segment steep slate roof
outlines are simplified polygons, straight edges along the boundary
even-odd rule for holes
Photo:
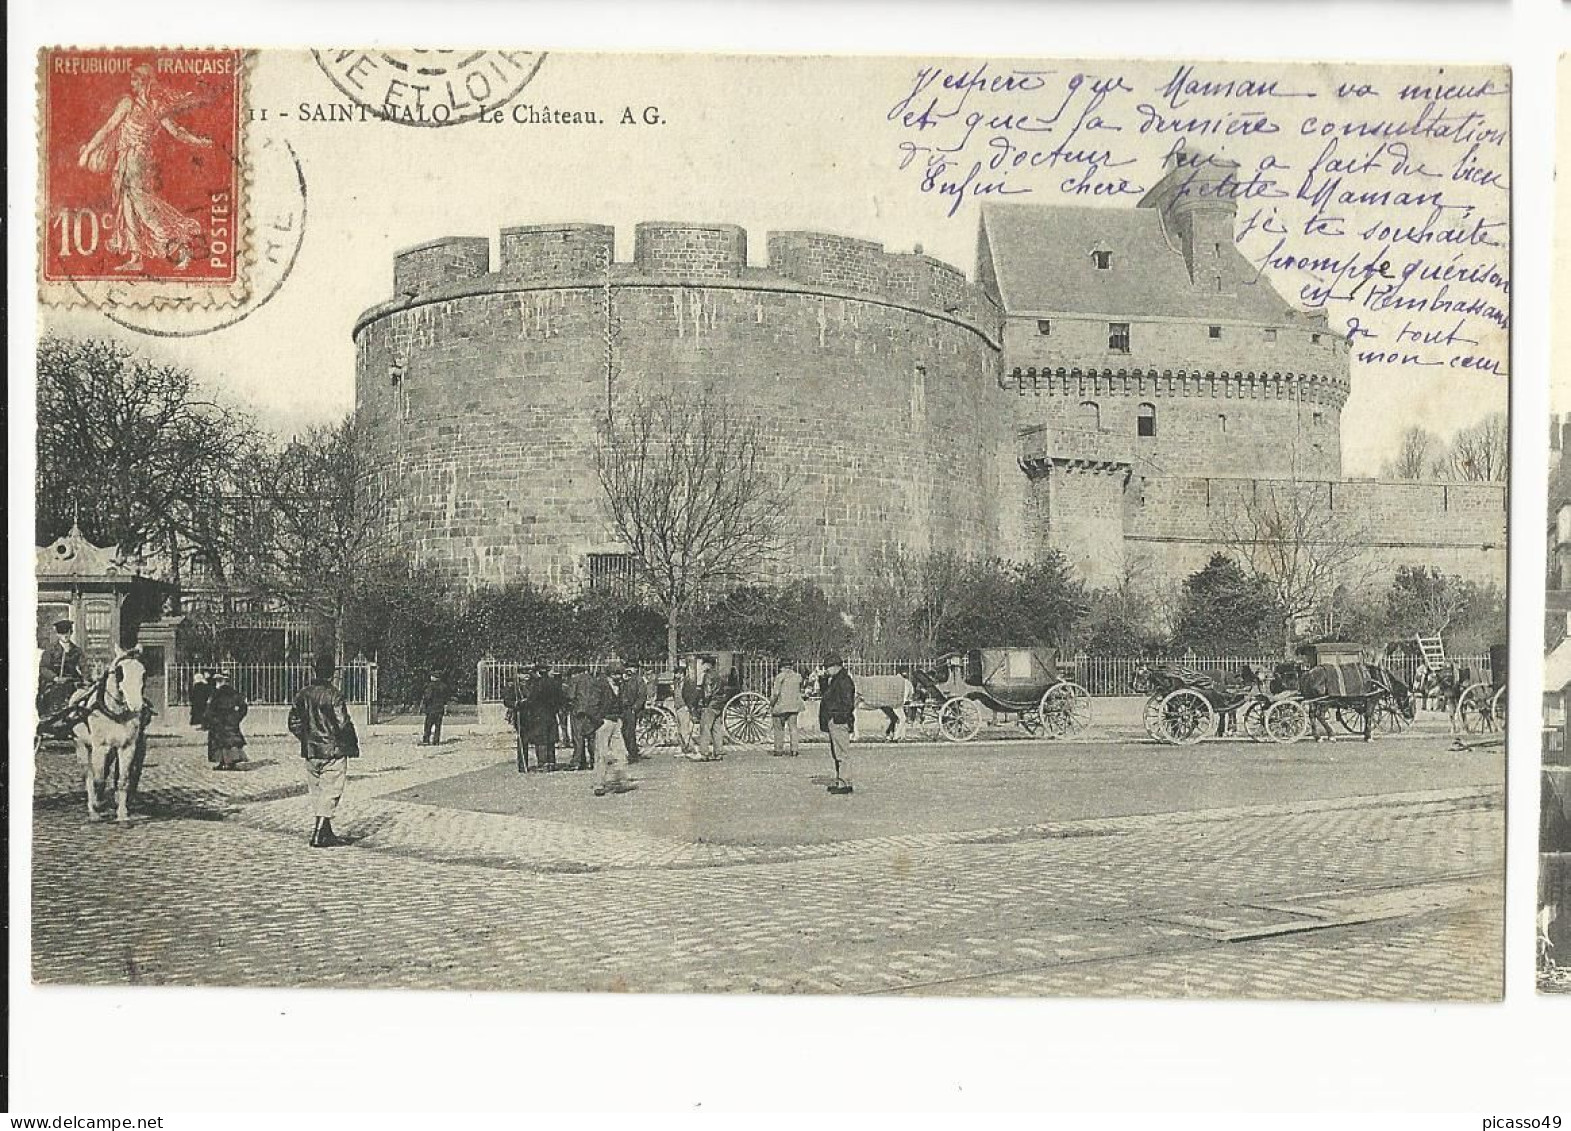
[[[1229,274],[1240,281],[1232,294],[1211,294],[1195,289],[1181,250],[1168,240],[1159,210],[1149,207],[1123,208],[1050,205],[987,204],[982,207],[983,255],[990,255],[1003,306],[1008,314],[1061,313],[1223,319],[1278,323],[1292,322],[1299,314],[1280,297],[1264,276],[1255,280],[1255,269],[1229,244],[1223,255],[1234,257]],[[1090,256],[1093,250],[1112,251],[1112,269],[1097,271]]]

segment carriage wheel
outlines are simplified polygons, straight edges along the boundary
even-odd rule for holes
[[[729,740],[744,745],[761,745],[768,739],[770,723],[770,704],[768,698],[757,692],[746,691],[738,694],[728,700],[722,710],[722,724],[725,735]]]
[[[955,697],[945,701],[938,714],[939,732],[944,739],[954,742],[967,742],[980,731],[982,724],[981,710],[978,704],[964,697]]]
[[[1469,734],[1480,733],[1493,729],[1493,721],[1490,714],[1490,697],[1487,685],[1480,683],[1470,685],[1464,690],[1458,702],[1458,714],[1464,730]]]
[[[1392,701],[1382,698],[1375,705],[1374,729],[1386,734],[1398,734],[1405,730],[1409,724],[1409,720]]]
[[[1146,701],[1143,711],[1143,721],[1146,732],[1152,738],[1159,741],[1166,741],[1161,732],[1162,706],[1163,695],[1153,693]]]
[[[1057,737],[1074,735],[1085,729],[1090,720],[1090,696],[1088,691],[1080,685],[1066,681],[1053,686],[1044,692],[1037,709],[1048,736]]]
[[[1285,699],[1271,704],[1265,711],[1264,719],[1266,739],[1279,743],[1293,743],[1308,735],[1310,728],[1309,708],[1301,700]]]
[[[636,734],[640,748],[668,746],[675,741],[677,731],[675,717],[668,709],[658,706],[651,706],[643,709],[638,713],[636,721]]]
[[[1250,702],[1242,712],[1239,723],[1242,733],[1251,741],[1262,741],[1266,739],[1265,716],[1268,702],[1257,699]]]
[[[1506,715],[1508,703],[1507,688],[1503,686],[1495,692],[1490,702],[1491,714],[1494,724],[1500,731],[1504,732],[1506,727]]]
[[[1338,722],[1347,733],[1362,735],[1364,730],[1364,710],[1359,707],[1350,705],[1335,708],[1335,715]]]
[[[1211,732],[1215,725],[1215,710],[1211,703],[1199,692],[1189,688],[1181,688],[1169,693],[1162,701],[1161,706],[1159,738],[1172,744],[1191,745],[1199,742]]]

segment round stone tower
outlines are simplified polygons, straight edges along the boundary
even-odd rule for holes
[[[486,238],[442,239],[396,255],[393,299],[366,311],[356,323],[357,408],[388,484],[392,536],[419,562],[476,585],[525,580],[571,588],[625,551],[609,525],[593,463],[594,440],[609,403],[670,388],[715,388],[764,426],[769,473],[791,472],[794,506],[780,519],[791,537],[792,559],[784,567],[841,593],[861,585],[886,550],[953,547],[977,554],[1007,554],[1017,538],[1009,523],[1024,493],[1007,413],[997,411],[1000,317],[994,301],[950,266],[919,254],[894,254],[865,241],[812,232],[770,232],[767,269],[748,266],[746,232],[727,224],[646,223],[636,226],[632,261],[616,261],[612,228],[592,223],[505,228],[494,268]]]

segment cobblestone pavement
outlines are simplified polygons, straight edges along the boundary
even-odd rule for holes
[[[499,744],[464,740],[435,751],[374,739],[355,769],[341,823],[357,845],[328,853],[306,848],[303,794],[293,753],[284,742],[254,742],[249,773],[213,774],[195,746],[160,743],[151,750],[133,825],[87,824],[73,758],[41,754],[35,791],[33,895],[34,978],[44,982],[589,990],[1487,999],[1500,995],[1503,818],[1496,766],[1482,762],[1442,790],[1416,775],[1409,789],[1354,796],[1012,823],[911,821],[915,832],[810,843],[714,844],[578,820],[477,812],[400,800],[413,790],[497,764]],[[1148,750],[1103,747],[1102,757],[1138,762]],[[1056,764],[1042,759],[1023,772],[1051,778]],[[545,782],[584,787],[583,775],[552,775]],[[973,803],[961,778],[953,806]],[[654,779],[675,767],[640,767]]]

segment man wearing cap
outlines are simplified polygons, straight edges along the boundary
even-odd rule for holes
[[[619,704],[621,708],[621,726],[624,745],[626,749],[629,763],[634,763],[643,760],[637,736],[637,721],[647,699],[647,685],[636,665],[629,663],[625,667],[619,689]]]
[[[437,672],[431,672],[419,702],[424,715],[423,735],[420,745],[440,745],[442,723],[450,693],[447,685]]]
[[[343,692],[332,683],[337,666],[332,655],[318,657],[315,666],[315,679],[294,698],[288,721],[289,730],[299,740],[308,780],[308,790],[316,823],[309,843],[312,848],[336,847],[347,843],[335,835],[330,823],[346,785],[348,759],[359,755],[358,738]]]
[[[724,737],[720,723],[725,696],[715,669],[715,659],[710,656],[701,656],[698,662],[698,674],[694,693],[695,707],[699,714],[699,728],[697,742],[697,761],[717,761],[722,759]]]
[[[779,669],[771,684],[770,697],[774,755],[799,755],[797,720],[804,706],[802,694],[802,677],[790,660],[781,660]]]
[[[67,618],[54,622],[56,637],[40,658],[37,704],[40,716],[49,716],[64,708],[73,693],[86,683],[83,667],[83,652],[73,641],[74,623]]]
[[[595,796],[625,792],[633,788],[626,778],[627,754],[621,738],[621,705],[618,685],[611,674],[601,673],[590,677],[584,712],[594,727],[593,748],[595,775],[592,790]],[[621,674],[621,663],[613,661],[609,669],[610,673]]]
[[[851,730],[854,725],[856,697],[855,682],[845,668],[843,658],[833,654],[826,657],[823,664],[827,678],[819,709],[819,726],[828,736],[835,769],[835,781],[828,786],[828,793],[844,796],[853,792],[849,764],[849,750]]]

